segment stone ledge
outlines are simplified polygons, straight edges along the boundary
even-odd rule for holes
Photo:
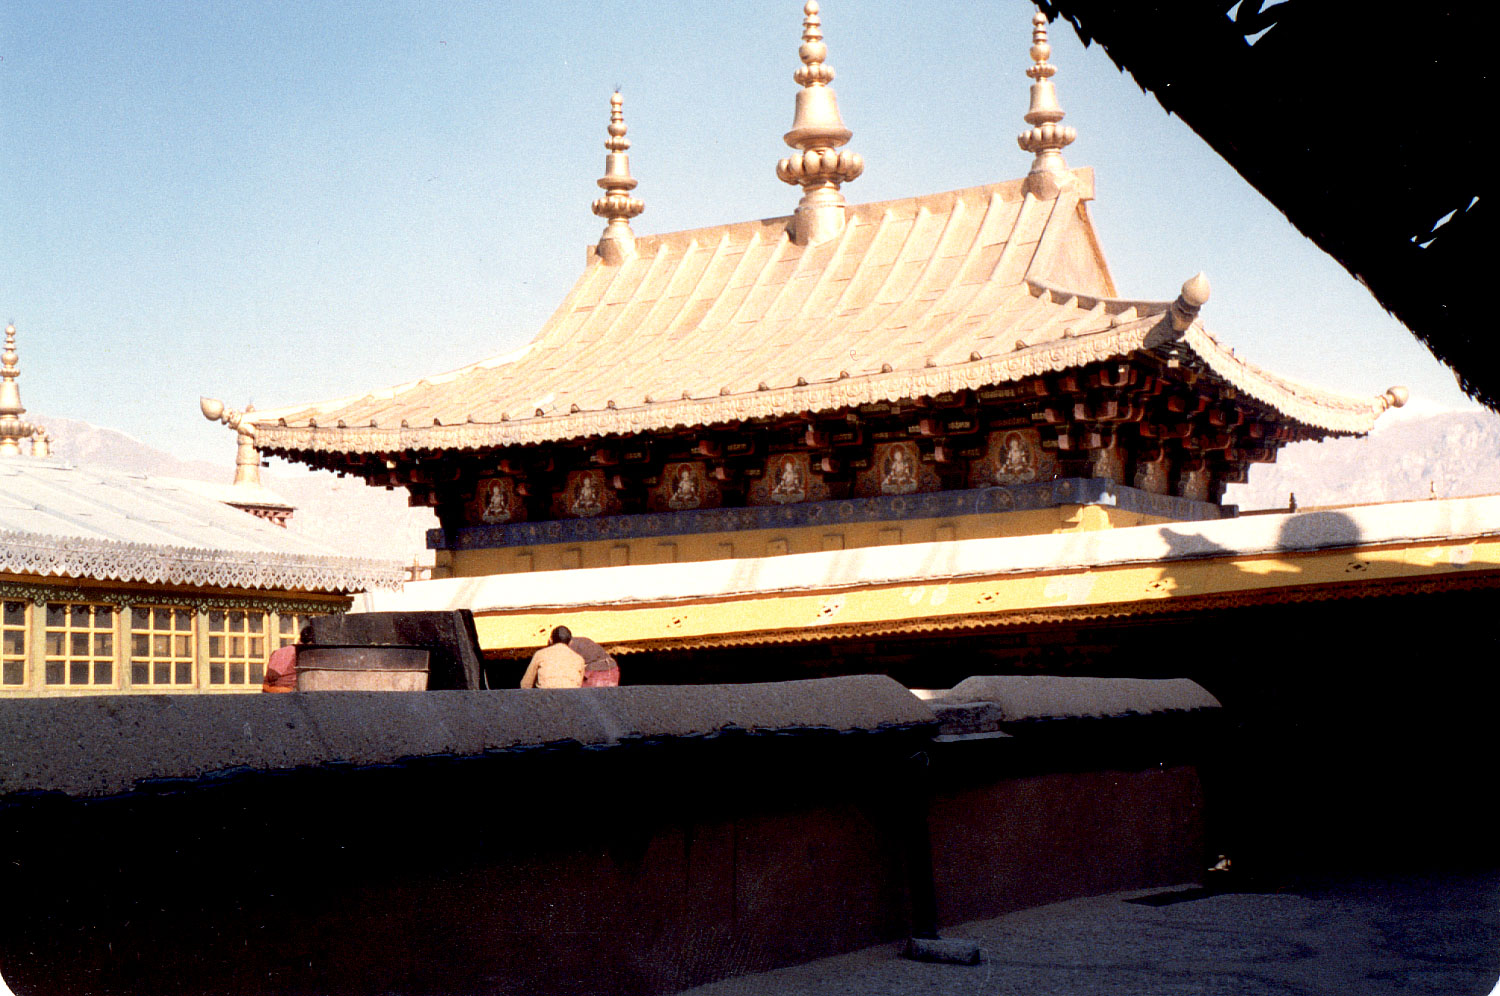
[[[143,782],[203,778],[231,772],[288,770],[321,765],[382,765],[425,756],[461,757],[566,744],[605,748],[636,742],[736,735],[849,733],[936,727],[934,713],[890,677],[868,675],[763,684],[631,687],[565,690],[450,691],[403,693],[343,692],[232,696],[183,695],[0,700],[0,796],[53,791],[77,798],[130,793]]]
[[[1198,713],[1221,708],[1218,700],[1190,679],[1147,679],[1041,676],[977,676],[966,679],[947,692],[933,697],[929,703],[941,722],[943,735],[983,733],[1005,730],[1012,724],[1055,720],[1104,719],[1177,713]]]

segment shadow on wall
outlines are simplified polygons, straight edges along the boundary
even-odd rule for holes
[[[1254,588],[1300,589],[1295,598],[1206,611],[1180,627],[1153,662],[1149,643],[1138,639],[1118,668],[1162,667],[1197,680],[1224,703],[1229,733],[1222,756],[1204,772],[1210,816],[1210,847],[1228,855],[1246,879],[1272,884],[1294,876],[1355,868],[1384,870],[1493,863],[1492,846],[1480,829],[1489,823],[1485,786],[1493,784],[1493,745],[1485,735],[1500,682],[1492,663],[1500,656],[1500,641],[1489,623],[1494,591],[1453,587],[1420,592],[1370,588],[1363,597],[1348,597],[1348,582],[1356,583],[1367,564],[1351,555],[1340,575],[1309,576],[1299,564],[1301,553],[1354,549],[1364,540],[1356,521],[1335,510],[1290,516],[1279,530],[1277,546],[1288,555],[1272,571],[1255,571]],[[1169,585],[1192,559],[1230,555],[1230,551],[1167,530],[1174,557],[1184,558],[1163,572]],[[1320,598],[1328,582],[1340,582],[1340,598]]]
[[[1337,511],[1316,511],[1288,517],[1278,532],[1276,550],[1291,555],[1357,547],[1363,538],[1357,523],[1347,514]],[[1200,535],[1175,532],[1164,528],[1162,532],[1170,551],[1164,562],[1163,579],[1171,581],[1173,589],[1188,586],[1177,584],[1178,577],[1173,570],[1174,566],[1205,559],[1236,556],[1238,552],[1222,546]],[[1237,565],[1230,565],[1230,569],[1239,574],[1254,575],[1256,587],[1264,586],[1267,579],[1277,579],[1277,583],[1283,583],[1286,575],[1302,574],[1299,567],[1279,567],[1275,570],[1249,572]]]

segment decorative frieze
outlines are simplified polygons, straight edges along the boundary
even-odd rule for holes
[[[740,507],[713,508],[459,528],[446,535],[440,528],[428,532],[428,548],[466,550],[505,548],[618,539],[789,528],[818,525],[978,515],[1078,504],[1097,504],[1164,518],[1188,521],[1215,519],[1229,513],[1216,504],[1148,493],[1108,481],[1076,478],[1062,478],[1025,485],[964,489]]]
[[[0,580],[0,600],[29,601],[39,606],[51,602],[85,602],[111,605],[123,609],[136,605],[164,605],[188,607],[200,612],[212,610],[270,612],[305,615],[338,613],[346,610],[352,601],[347,597],[323,600],[267,596],[212,594],[190,591],[166,591],[158,589],[129,589],[99,588],[68,584],[54,579],[35,584]]]
[[[0,569],[13,574],[107,579],[112,581],[236,588],[343,592],[399,587],[405,575],[399,564],[365,559],[232,550],[215,550],[57,536],[7,531],[0,534]]]
[[[687,512],[719,508],[784,506],[886,495],[924,494],[959,488],[1014,487],[1067,477],[1103,479],[1154,495],[1216,501],[1227,482],[1243,479],[1247,463],[1274,459],[1278,447],[1298,434],[1268,421],[1264,410],[1227,388],[1223,391],[1158,357],[1137,354],[1128,361],[1105,361],[1002,388],[903,397],[892,404],[854,406],[814,418],[806,415],[737,423],[711,433],[682,427],[671,433],[590,441],[579,446],[462,457],[436,469],[431,455],[386,460],[391,482],[430,492],[450,528]]]

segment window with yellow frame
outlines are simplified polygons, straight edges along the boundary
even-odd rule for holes
[[[194,622],[196,613],[190,609],[178,607],[135,606],[130,609],[131,627],[131,683],[135,686],[190,686],[194,684],[194,665],[196,653],[194,638]]]
[[[29,616],[27,603],[23,601],[5,601],[0,612],[0,686],[21,686],[25,684],[28,648]]]
[[[314,618],[316,614],[283,612],[278,614],[277,623],[277,631],[272,640],[271,650],[275,650],[288,645],[297,643],[302,629]]]
[[[114,664],[114,640],[115,608],[109,605],[82,603],[47,603],[45,625],[44,681],[47,686],[111,686],[115,683]]]
[[[264,665],[268,652],[266,644],[267,613],[238,610],[210,610],[207,615],[209,684],[231,686],[260,685],[264,676]]]

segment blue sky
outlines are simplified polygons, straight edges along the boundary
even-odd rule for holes
[[[84,418],[186,457],[233,463],[233,435],[197,415],[200,393],[261,407],[361,392],[463,365],[530,340],[576,278],[603,224],[588,211],[602,173],[609,93],[622,88],[643,215],[633,225],[642,235],[790,213],[799,193],[773,176],[792,115],[801,15],[799,1],[710,4],[581,3],[7,2],[0,6],[0,317],[19,326],[23,397],[30,412]],[[1360,395],[1405,382],[1426,405],[1464,406],[1452,376],[1334,262],[1316,249],[1194,135],[1066,25],[1053,25],[1057,91],[1079,138],[1065,153],[1070,165],[1096,168],[1095,219],[1122,295],[1166,299],[1199,268],[1214,284],[1204,321],[1242,356],[1284,375]],[[881,200],[1020,177],[1030,161],[1015,145],[1028,97],[1029,3],[826,1],[822,15],[841,108],[867,171],[845,189],[850,202]]]

